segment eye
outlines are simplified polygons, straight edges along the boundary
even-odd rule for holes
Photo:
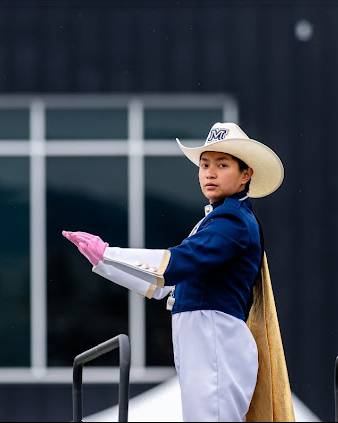
[[[223,163],[219,164],[220,169],[221,168],[225,168],[229,166],[228,165],[224,163]]]
[[[202,163],[200,166],[201,168],[206,169],[208,166],[208,164],[206,163]]]

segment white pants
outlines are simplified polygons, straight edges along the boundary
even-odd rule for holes
[[[193,421],[223,422],[228,421],[244,421],[249,407],[256,383],[258,368],[258,356],[256,343],[249,329],[243,321],[220,311],[210,310],[199,310],[172,314],[172,334],[175,365],[179,380],[181,389],[183,420],[188,422]]]

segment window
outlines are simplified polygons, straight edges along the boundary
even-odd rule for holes
[[[17,109],[0,109],[0,140],[29,140],[29,110],[24,108],[19,108]]]
[[[145,139],[153,140],[154,139],[162,139],[173,140],[177,137],[181,139],[188,139],[192,140],[203,139],[207,137],[210,127],[216,122],[222,120],[222,108],[178,108],[163,108],[159,109],[153,108],[146,108],[144,117],[145,121]]]
[[[102,109],[84,108],[79,109],[67,108],[58,108],[56,109],[47,109],[46,114],[46,121],[47,125],[46,132],[46,138],[49,140],[61,139],[72,140],[94,140],[127,139],[127,109],[116,109],[106,108]]]
[[[69,243],[61,234],[63,229],[75,231],[79,230],[96,234],[111,244],[124,247],[128,247],[127,182],[127,159],[110,157],[58,157],[47,159],[47,246],[48,268],[47,277],[48,299],[48,364],[52,366],[71,366],[75,356],[85,350],[120,333],[128,333],[128,292],[115,284],[91,272],[91,266],[85,258],[79,254],[75,246]],[[111,363],[111,356],[96,361],[95,365]]]
[[[0,228],[2,240],[0,247],[0,295],[2,299],[0,325],[1,338],[0,361],[0,367],[8,366],[13,367],[30,365],[30,312],[29,279],[30,269],[29,256],[29,158],[0,157],[0,199],[1,213]]]

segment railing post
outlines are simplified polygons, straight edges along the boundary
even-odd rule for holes
[[[128,336],[123,334],[121,334],[104,342],[76,356],[74,360],[73,369],[73,422],[81,422],[83,415],[82,382],[83,365],[119,347],[120,372],[119,387],[119,422],[128,422],[129,390],[130,358],[130,344]]]
[[[335,361],[334,380],[334,391],[335,409],[335,422],[338,422],[338,356],[337,356]]]
[[[131,353],[129,339],[127,336],[122,334],[119,338],[119,351],[120,369],[119,392],[119,415],[118,422],[127,422],[128,420],[129,391],[129,380],[131,357]]]
[[[82,377],[83,365],[78,363],[74,359],[73,374],[73,388],[72,392],[73,408],[73,422],[81,422],[82,420],[83,401],[82,396]]]

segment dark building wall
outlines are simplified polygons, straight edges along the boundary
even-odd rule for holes
[[[332,377],[334,360],[338,350],[338,330],[336,319],[338,290],[336,265],[338,225],[337,220],[338,202],[337,195],[338,181],[335,170],[338,153],[337,137],[338,69],[338,4],[334,2],[257,1],[187,2],[182,1],[94,2],[82,1],[36,2],[28,1],[0,2],[0,93],[80,93],[85,92],[120,93],[131,92],[150,93],[197,92],[230,93],[237,98],[240,110],[240,124],[249,135],[266,143],[278,152],[284,163],[286,175],[284,184],[278,192],[267,199],[254,201],[264,226],[267,249],[293,391],[316,413],[325,420],[333,419]],[[295,38],[295,23],[305,18],[313,24],[313,37],[306,43]]]
[[[52,421],[57,422],[68,421],[72,421],[73,416],[72,401],[72,385],[63,383],[65,384],[0,384],[0,421],[9,422],[45,422]],[[119,404],[119,388],[117,384],[83,384],[83,409],[82,407],[83,418]],[[157,384],[136,384],[130,385],[130,399],[150,389],[154,388]]]

